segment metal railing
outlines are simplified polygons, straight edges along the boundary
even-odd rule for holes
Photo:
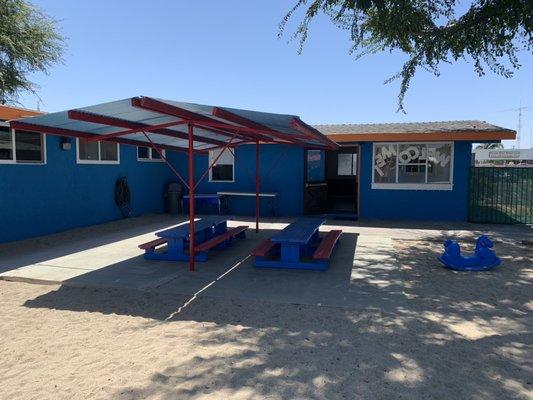
[[[470,176],[468,219],[472,222],[515,224],[533,224],[533,168],[507,167],[471,167]]]

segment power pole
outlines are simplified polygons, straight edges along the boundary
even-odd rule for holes
[[[520,149],[521,145],[521,141],[522,121],[522,114],[524,110],[527,110],[533,108],[533,107],[526,106],[522,106],[522,102],[520,99],[519,107],[517,108],[507,109],[505,110],[501,110],[501,112],[518,112],[517,133],[516,140],[518,149]],[[531,137],[530,140],[530,146],[533,147],[531,143]]]

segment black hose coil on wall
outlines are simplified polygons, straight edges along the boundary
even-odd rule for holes
[[[131,193],[127,181],[126,177],[121,177],[116,181],[115,190],[115,203],[119,208],[124,218],[131,217]]]

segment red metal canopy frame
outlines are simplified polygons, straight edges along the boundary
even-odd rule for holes
[[[39,125],[30,119],[10,121],[11,128],[55,135],[82,138],[88,141],[108,141],[130,145],[154,148],[176,176],[185,184],[189,192],[189,219],[190,229],[189,270],[195,271],[195,191],[197,186],[212,168],[226,149],[235,155],[231,148],[244,144],[255,144],[255,212],[256,232],[259,232],[260,202],[259,145],[263,143],[282,144],[309,148],[336,149],[337,144],[324,136],[319,132],[296,117],[291,118],[290,128],[299,133],[287,134],[219,107],[212,107],[211,117],[149,97],[136,97],[131,99],[131,106],[167,117],[173,117],[177,120],[155,125],[147,124],[81,110],[69,110],[67,114],[69,120],[79,121],[109,127],[125,129],[106,134],[93,134],[56,126]],[[212,149],[223,149],[199,180],[195,183],[194,154],[205,152]],[[188,155],[188,183],[184,179],[168,160],[161,150],[186,151]],[[188,144],[187,149],[166,144],[155,144],[148,134],[154,134],[187,140]],[[222,140],[195,134],[195,128],[226,138]],[[148,142],[123,138],[134,133],[142,133]],[[212,145],[212,147],[197,150],[193,147],[195,142]],[[187,133],[168,128],[187,125]]]

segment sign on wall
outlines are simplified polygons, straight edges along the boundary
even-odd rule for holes
[[[485,149],[474,149],[475,157],[476,161],[497,160],[533,160],[533,149],[508,149],[510,150],[502,149],[497,150]]]

